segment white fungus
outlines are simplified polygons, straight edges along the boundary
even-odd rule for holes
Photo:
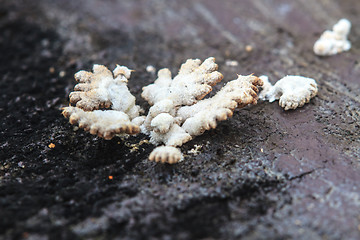
[[[225,120],[233,115],[233,110],[237,107],[243,107],[249,104],[256,104],[257,96],[258,86],[262,84],[261,80],[254,76],[240,76],[235,80],[229,82],[214,96],[205,100],[201,100],[212,90],[212,86],[221,81],[223,77],[221,73],[217,72],[217,65],[214,58],[208,58],[202,64],[199,59],[191,60],[187,60],[181,67],[177,76],[172,79],[169,69],[161,69],[158,74],[158,78],[154,83],[143,88],[142,96],[152,105],[144,123],[141,127],[143,133],[150,134],[150,142],[157,145],[163,143],[168,146],[180,146],[194,137],[201,134],[205,131],[216,127],[218,121]]]
[[[206,59],[203,63],[198,59],[188,59],[181,67],[178,74],[172,79],[169,69],[161,69],[155,82],[143,88],[142,96],[151,106],[147,116],[139,116],[140,107],[135,104],[135,97],[128,91],[127,82],[132,71],[127,68],[118,66],[112,74],[105,66],[94,65],[93,73],[81,71],[74,75],[80,83],[75,86],[75,91],[70,94],[70,102],[76,106],[64,108],[63,115],[70,119],[70,124],[79,124],[80,128],[109,140],[117,134],[135,134],[140,131],[150,136],[150,142],[156,145],[165,144],[166,146],[156,147],[148,159],[158,162],[176,163],[182,159],[181,151],[176,148],[189,141],[194,137],[201,134],[205,131],[216,127],[218,121],[222,121],[232,116],[235,108],[245,106],[249,104],[256,104],[258,87],[262,85],[262,80],[252,75],[246,76],[240,76],[236,79],[227,83],[219,92],[212,97],[202,100],[223,77],[221,73],[217,71],[217,65],[213,57]],[[99,108],[110,108],[104,110]]]
[[[70,124],[79,124],[79,127],[83,129],[106,139],[111,139],[116,134],[137,134],[140,130],[137,124],[143,122],[143,118],[139,116],[140,107],[135,104],[135,98],[130,92],[127,87],[128,78],[130,78],[131,72],[127,67],[122,66],[118,66],[114,69],[113,73],[104,66],[100,65],[94,65],[93,69],[93,73],[85,71],[80,71],[75,74],[75,78],[79,83],[74,88],[75,92],[69,93],[70,101],[75,107],[68,106],[63,109],[63,115],[70,119]],[[112,110],[98,110],[102,108],[109,108]]]
[[[325,31],[315,43],[313,48],[315,55],[326,56],[335,55],[339,53],[344,51],[348,51],[351,47],[350,41],[348,41],[347,37],[350,31],[351,27],[351,22],[346,19],[340,19],[333,27],[332,31],[328,30]]]
[[[123,112],[119,111],[109,110],[105,111],[99,110],[95,110],[90,112],[86,112],[79,108],[75,107],[66,107],[63,111],[63,115],[68,118],[71,124],[78,124],[80,128],[82,128],[87,131],[94,135],[97,135],[106,139],[110,139],[114,137],[115,134],[135,134],[140,132],[140,127],[136,124],[131,122],[128,115]]]
[[[243,76],[239,75],[237,79],[229,82],[214,96],[199,102],[191,106],[187,106],[181,107],[178,111],[178,117],[185,120],[182,126],[183,129],[192,136],[201,135],[203,132],[212,128],[216,128],[217,121],[222,121],[232,116],[235,108],[239,107],[243,107],[249,104],[256,104],[257,100],[257,87],[255,86],[261,85],[261,80],[254,76]]]
[[[264,81],[263,88],[258,97],[263,100],[267,100],[270,102],[277,100],[279,100],[279,105],[286,110],[292,109],[296,109],[297,107],[301,107],[316,95],[318,91],[316,81],[313,79],[300,76],[287,76],[281,79],[273,86],[271,84],[268,80],[268,76],[261,76],[260,78]]]
[[[176,163],[183,160],[183,156],[180,150],[177,148],[169,146],[159,146],[152,151],[149,157],[149,160],[152,161],[171,164]]]

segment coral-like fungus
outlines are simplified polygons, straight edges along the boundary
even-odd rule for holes
[[[131,72],[128,68],[117,66],[113,73],[103,66],[99,65],[94,65],[93,73],[81,71],[74,75],[80,83],[75,86],[75,92],[70,93],[70,102],[75,105],[64,108],[63,115],[70,119],[71,124],[79,124],[80,128],[109,140],[117,134],[135,134],[141,131],[150,136],[150,142],[156,145],[163,144],[167,145],[155,148],[148,159],[158,162],[176,163],[184,158],[178,147],[205,131],[216,127],[218,121],[222,121],[232,116],[235,108],[257,103],[258,86],[262,86],[262,80],[252,75],[246,76],[240,76],[236,79],[229,82],[211,98],[203,99],[206,95],[212,91],[212,87],[223,79],[222,73],[216,71],[218,67],[214,58],[208,58],[203,63],[198,59],[189,59],[181,67],[178,74],[172,79],[169,69],[161,69],[155,82],[143,88],[142,96],[151,106],[147,116],[139,116],[140,107],[135,104],[135,98],[129,91],[126,85]]]
[[[65,107],[62,114],[69,119],[71,124],[77,124],[86,131],[88,131],[92,134],[97,135],[106,139],[110,139],[117,134],[135,134],[140,132],[138,124],[142,122],[139,116],[140,107],[135,104],[135,98],[130,92],[127,87],[128,78],[130,78],[131,71],[127,67],[117,66],[112,72],[102,65],[94,65],[93,69],[93,73],[85,71],[80,71],[75,74],[75,78],[79,83],[74,88],[75,91],[69,94],[70,101],[76,107]],[[101,108],[109,108],[112,110],[97,110]]]
[[[90,112],[86,112],[80,108],[74,107],[66,107],[63,111],[63,115],[68,118],[71,124],[77,124],[86,131],[89,131],[92,135],[97,135],[106,139],[111,139],[117,134],[135,134],[140,132],[140,129],[138,125],[131,122],[128,115],[121,111],[109,110],[107,111],[97,110]]]
[[[257,104],[257,93],[258,91],[257,86],[262,86],[262,81],[258,78],[254,76],[241,76],[239,75],[237,79],[229,82],[213,97],[199,102],[191,106],[187,106],[181,107],[178,111],[178,117],[183,120],[186,119],[181,127],[192,136],[200,135],[206,130],[217,127],[216,126],[217,121],[222,121],[232,116],[235,108],[239,107],[243,107],[249,104]]]
[[[351,48],[351,44],[347,39],[347,37],[350,31],[351,27],[351,23],[349,20],[345,19],[340,19],[333,27],[333,31],[327,30],[321,35],[320,39],[315,42],[313,49],[316,55],[325,56],[334,55],[341,52],[346,51],[347,51]]]
[[[318,91],[316,81],[313,79],[300,76],[287,76],[281,79],[273,86],[271,84],[268,80],[268,76],[262,76],[260,77],[263,81],[263,90],[259,93],[259,98],[263,100],[267,100],[270,102],[277,100],[279,100],[279,105],[286,110],[292,109],[296,109],[297,107],[301,107],[316,95]]]
[[[181,151],[178,148],[170,146],[159,146],[152,151],[149,157],[149,160],[152,161],[171,164],[176,163],[182,160],[183,158]]]

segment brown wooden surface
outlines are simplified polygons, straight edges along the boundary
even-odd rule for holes
[[[360,64],[360,2],[356,0],[337,1],[333,0],[299,0],[219,1],[111,0],[42,1],[4,1],[0,9],[1,42],[2,104],[0,110],[4,113],[1,150],[5,153],[0,163],[1,225],[2,239],[35,237],[107,239],[111,238],[204,239],[360,239]],[[268,75],[272,83],[286,75],[300,75],[316,79],[319,85],[319,95],[303,108],[285,112],[277,105],[259,101],[258,105],[237,111],[231,119],[183,146],[182,151],[187,152],[196,145],[202,146],[199,155],[188,153],[184,162],[173,166],[163,166],[146,161],[153,146],[144,144],[138,152],[131,152],[129,145],[146,138],[145,136],[134,137],[121,142],[120,138],[110,141],[94,138],[80,131],[74,132],[72,127],[61,117],[59,108],[67,104],[67,95],[75,84],[72,75],[80,69],[89,70],[94,63],[103,64],[112,68],[118,63],[136,70],[128,85],[142,107],[149,108],[140,96],[142,87],[154,81],[155,76],[145,71],[146,66],[169,67],[174,74],[182,62],[189,58],[205,58],[215,56],[225,83],[240,74]],[[313,44],[325,29],[329,29],[341,18],[348,18],[353,25],[349,38],[353,46],[349,52],[326,58],[315,56],[312,51]],[[240,63],[237,67],[226,66],[225,60],[235,60]],[[51,141],[57,146],[53,150],[46,147]],[[253,51],[245,51],[246,45],[252,45]],[[108,175],[114,175],[113,181],[109,181]],[[62,70],[66,76],[58,76]]]

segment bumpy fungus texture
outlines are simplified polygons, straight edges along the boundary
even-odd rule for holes
[[[149,160],[152,161],[171,164],[176,163],[184,159],[183,158],[181,151],[177,148],[169,146],[159,146],[152,151],[149,157]]]
[[[63,109],[63,115],[68,118],[71,124],[77,124],[86,131],[88,131],[92,134],[107,139],[111,139],[117,134],[135,134],[140,132],[139,123],[141,123],[142,117],[139,117],[140,107],[135,104],[135,98],[130,92],[127,87],[128,78],[130,78],[131,71],[127,67],[117,66],[112,72],[102,65],[94,65],[93,69],[93,73],[85,71],[80,71],[75,74],[75,78],[79,83],[74,88],[75,91],[69,94],[70,101],[75,107],[70,106]],[[101,108],[107,108],[112,110],[98,110]]]
[[[262,100],[267,100],[270,102],[277,100],[279,100],[279,105],[286,110],[292,109],[296,109],[297,107],[301,107],[316,95],[318,91],[316,81],[313,79],[300,76],[287,76],[283,78],[276,82],[274,86],[270,83],[267,76],[260,76],[263,82],[263,88],[258,97]]]
[[[333,31],[327,30],[321,35],[320,39],[315,42],[313,49],[316,55],[324,56],[335,55],[340,52],[347,51],[351,48],[351,43],[346,39],[349,33],[351,28],[351,22],[346,19],[340,19],[333,27]]]
[[[161,69],[155,82],[143,88],[142,97],[150,103],[151,107],[147,116],[139,116],[140,107],[135,104],[135,98],[129,91],[126,85],[131,73],[128,68],[117,66],[113,73],[103,66],[99,65],[94,65],[93,73],[81,71],[74,75],[80,83],[75,86],[75,92],[70,93],[70,101],[74,106],[64,108],[63,115],[70,119],[70,124],[79,124],[80,128],[109,140],[117,134],[135,134],[141,131],[150,136],[150,142],[156,145],[163,144],[167,145],[155,148],[149,157],[150,161],[173,163],[180,161],[183,157],[178,147],[205,131],[216,127],[217,123],[231,117],[235,108],[257,103],[258,86],[262,86],[262,80],[252,75],[246,76],[240,76],[236,79],[227,83],[214,97],[203,99],[211,91],[213,86],[222,80],[223,76],[217,71],[218,67],[214,58],[208,58],[203,63],[198,59],[189,59],[181,67],[178,73],[173,79],[168,69]],[[100,108],[109,108],[109,110],[100,110]]]

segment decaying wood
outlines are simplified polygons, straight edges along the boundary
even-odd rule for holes
[[[27,1],[3,1],[0,7],[0,25],[1,93],[2,130],[0,176],[1,203],[0,238],[9,239],[24,238],[107,239],[207,239],[286,239],[359,239],[360,157],[360,84],[359,46],[360,6],[359,1],[311,0],[288,1],[278,0],[239,1],[191,0],[178,1],[144,0],[135,1],[65,0],[50,0]],[[154,147],[143,141],[143,135],[123,140],[115,139],[108,141],[72,131],[73,127],[59,117],[59,109],[67,105],[67,96],[74,85],[72,75],[79,69],[90,69],[95,62],[114,68],[118,62],[138,71],[131,73],[136,81],[128,81],[129,88],[136,99],[141,99],[141,88],[152,83],[156,77],[153,71],[145,71],[148,65],[157,69],[171,66],[173,76],[184,59],[203,59],[214,55],[224,78],[214,90],[218,90],[238,74],[259,76],[267,74],[272,84],[286,75],[298,75],[316,79],[318,86],[318,95],[300,109],[285,111],[276,104],[260,101],[239,111],[235,110],[231,119],[217,124],[217,128],[206,132],[182,147],[184,157],[191,159],[171,166],[158,165],[146,159]],[[329,29],[341,18],[348,18],[353,25],[348,37],[352,48],[335,56],[321,57],[314,54],[313,45],[325,29]],[[148,110],[149,106],[144,100],[138,103]],[[108,107],[106,100],[100,108]],[[77,89],[87,89],[84,84]]]

